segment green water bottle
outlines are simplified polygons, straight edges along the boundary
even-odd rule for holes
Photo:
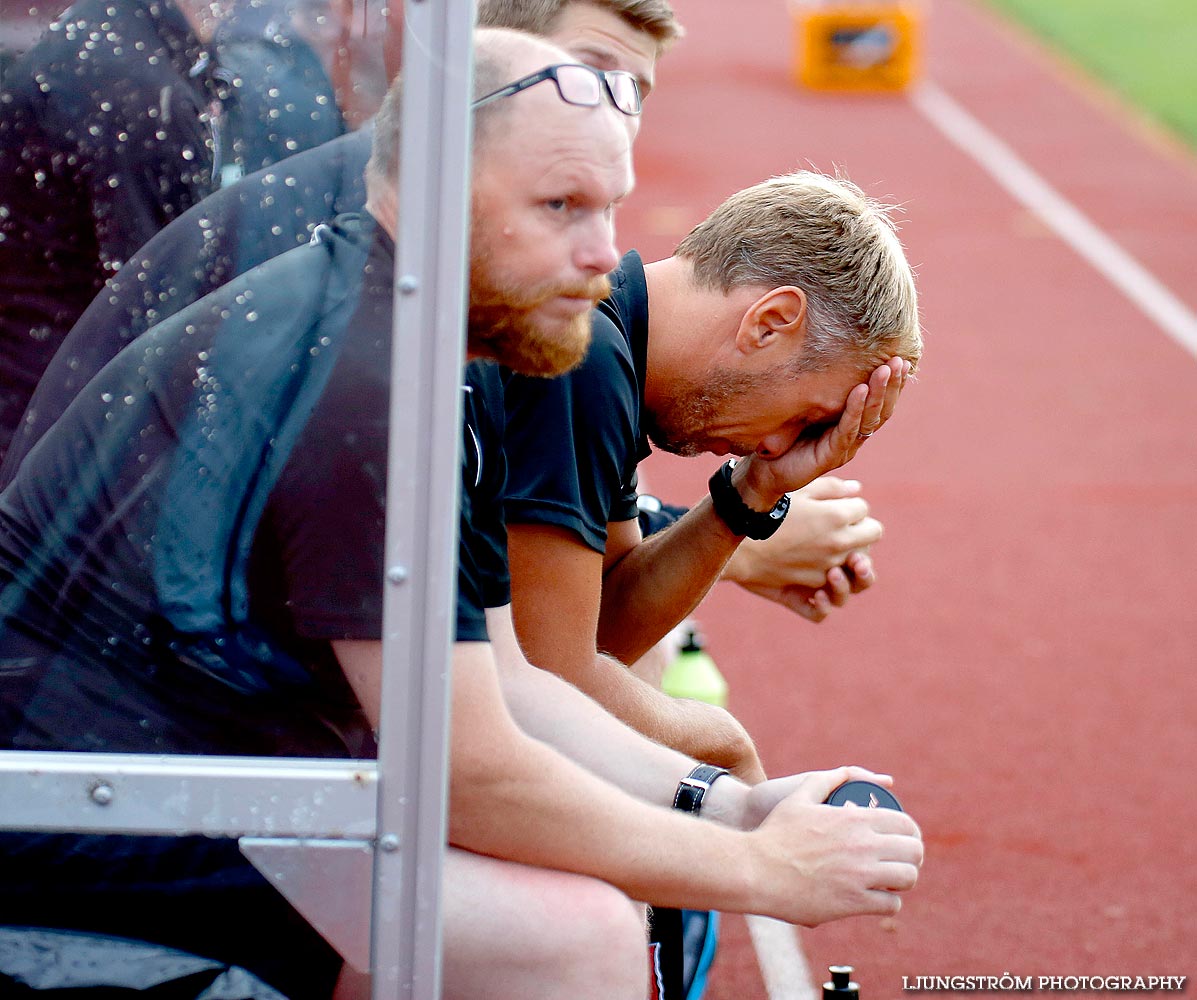
[[[721,707],[727,707],[728,684],[710,656],[705,650],[701,636],[692,623],[685,623],[684,627],[684,641],[677,655],[664,671],[661,683],[664,692],[675,697],[695,699]]]

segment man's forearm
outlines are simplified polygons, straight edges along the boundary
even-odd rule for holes
[[[484,644],[459,645],[455,652],[450,794],[450,841],[458,846],[497,857],[599,877],[617,886],[634,898],[666,905],[745,908],[755,896],[751,867],[745,864],[747,834],[640,800],[522,730],[506,712]],[[605,740],[602,730],[584,733],[595,745]],[[689,763],[683,759],[673,782],[687,773]],[[561,706],[542,706],[541,711],[548,715]],[[709,865],[722,871],[699,872]]]
[[[601,656],[572,683],[527,663],[510,629],[510,620],[503,608],[488,612],[488,627],[494,644],[504,696],[515,719],[529,733],[642,798],[657,803],[671,803],[678,781],[696,760],[730,767],[754,783],[764,777],[748,734],[729,713],[700,703],[673,699],[634,675],[623,665]],[[739,822],[742,800],[729,779],[721,792],[718,817],[732,823]]]
[[[614,718],[655,741],[700,761],[728,768],[751,784],[765,778],[754,744],[744,727],[726,710],[697,701],[673,698],[649,684],[620,663],[600,655],[595,658],[593,668],[580,678],[578,686],[603,706]]]
[[[650,536],[631,548],[604,576],[598,631],[599,648],[623,662],[635,662],[693,610],[720,576],[742,538],[732,533],[715,512],[708,496],[667,529]]]
[[[454,788],[467,790],[464,795],[454,794],[450,818],[450,840],[459,846],[519,862],[595,876],[616,886],[632,898],[657,905],[742,911],[771,906],[755,889],[747,833],[638,800],[544,744],[529,738],[509,754],[492,745],[490,764],[495,778],[491,788],[454,770]]]
[[[503,692],[515,720],[529,735],[542,740],[587,769],[601,775],[637,797],[659,805],[670,805],[680,780],[696,764],[695,758],[648,740],[604,710],[601,706],[555,675],[532,667],[503,679]],[[730,775],[718,782],[718,795],[713,794],[706,810],[707,817],[735,826],[741,825],[747,786]],[[542,711],[547,700],[556,711],[550,716]]]

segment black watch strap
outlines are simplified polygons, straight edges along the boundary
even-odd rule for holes
[[[790,497],[785,494],[771,510],[764,512],[754,510],[744,502],[731,480],[733,462],[727,461],[710,477],[709,491],[716,514],[734,534],[758,540],[768,538],[778,530],[790,507]]]
[[[695,814],[700,813],[703,800],[714,781],[720,777],[729,773],[727,769],[705,764],[699,764],[679,783],[672,808]]]

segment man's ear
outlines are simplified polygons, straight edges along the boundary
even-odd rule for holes
[[[792,337],[800,338],[805,335],[807,300],[805,293],[795,286],[779,286],[765,293],[752,303],[743,315],[736,339],[736,347],[745,353],[781,342],[793,344]]]

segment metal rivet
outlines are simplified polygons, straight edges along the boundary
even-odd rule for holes
[[[94,785],[90,790],[90,798],[98,805],[105,806],[111,803],[114,797],[115,792],[111,785],[102,782]]]
[[[379,838],[378,845],[381,850],[385,852],[392,853],[398,851],[400,847],[400,840],[398,836],[393,834],[386,834]]]

